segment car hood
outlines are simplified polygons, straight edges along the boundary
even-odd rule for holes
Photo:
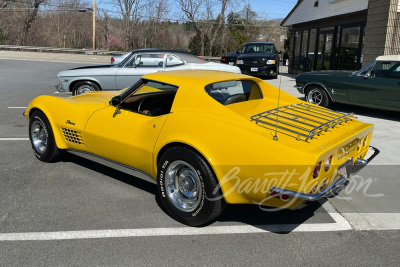
[[[352,75],[353,71],[343,70],[326,70],[322,71],[316,71],[303,73],[299,75],[305,76],[312,75],[327,75],[344,76],[348,76]]]
[[[115,75],[117,71],[119,68],[116,67],[116,65],[96,65],[94,66],[86,66],[75,68],[70,70],[62,71],[57,74],[57,78],[66,77],[80,77],[98,75]]]
[[[244,54],[240,54],[238,57],[238,59],[246,60],[247,59],[273,59],[275,58],[275,54],[265,53],[260,54],[260,53],[248,53]]]
[[[62,98],[66,101],[74,104],[81,105],[99,104],[108,103],[111,99],[113,97],[122,93],[125,89],[121,90],[115,91],[96,91],[82,94],[77,96],[73,96],[68,98]]]
[[[115,67],[115,65],[113,64],[104,64],[100,65],[95,65],[83,66],[75,68],[69,69],[72,70],[87,69],[102,68],[106,68]]]

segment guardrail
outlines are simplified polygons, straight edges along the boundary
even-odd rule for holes
[[[116,55],[120,55],[125,53],[125,51],[118,51],[102,50],[82,49],[66,48],[44,47],[27,46],[5,45],[0,45],[0,50],[17,51],[43,52],[62,53],[80,54],[99,55],[109,55],[111,56]],[[221,57],[202,56],[205,60],[212,61],[219,61]]]
[[[120,55],[126,52],[121,51],[116,51],[102,50],[82,49],[66,48],[44,47],[27,46],[5,45],[0,45],[0,50],[17,51],[21,51],[42,52],[65,53],[80,54],[101,55]]]

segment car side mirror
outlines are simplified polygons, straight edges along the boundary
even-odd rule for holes
[[[371,72],[367,72],[364,77],[365,79],[369,78],[373,78],[375,75],[374,71],[369,71]]]
[[[277,51],[278,54],[282,54],[282,51],[280,50]]]
[[[236,54],[240,54],[240,51],[236,51],[235,50]]]
[[[116,115],[121,113],[119,105],[121,104],[122,100],[121,96],[118,95],[118,96],[113,97],[110,102],[111,105],[116,107],[116,109],[113,115],[114,118]]]
[[[111,103],[110,104],[116,107],[120,105],[122,101],[121,97],[119,94],[118,96],[114,96],[111,100]]]

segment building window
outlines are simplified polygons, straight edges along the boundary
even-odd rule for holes
[[[307,70],[307,59],[308,41],[308,30],[306,30],[302,32],[302,42],[300,54],[299,58],[300,60],[300,64],[299,69],[303,70]]]
[[[358,69],[359,65],[358,55],[359,53],[360,29],[360,25],[355,27],[342,28],[341,34],[341,38],[339,52],[339,62],[338,69],[347,70],[354,70]]]
[[[294,35],[294,50],[292,64],[292,68],[295,69],[299,69],[299,58],[301,42],[301,31],[296,31]]]
[[[333,43],[334,30],[333,26],[328,28],[322,28],[319,30],[318,39],[317,61],[316,69],[319,70],[324,70],[331,69],[331,62]]]
[[[310,30],[309,39],[309,44],[307,60],[306,71],[311,71],[314,69],[315,53],[317,37],[317,31],[316,29],[312,29]]]

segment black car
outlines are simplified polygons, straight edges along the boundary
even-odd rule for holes
[[[241,70],[243,74],[259,76],[267,76],[272,77],[276,79],[279,72],[279,58],[278,54],[281,54],[281,51],[276,49],[273,43],[269,42],[252,42],[250,43],[246,43],[241,51],[242,52],[237,51],[238,55],[236,64]]]
[[[234,65],[236,64],[237,56],[238,58],[238,53],[236,52],[231,52],[226,55],[222,57],[221,56],[220,62],[225,64]]]

